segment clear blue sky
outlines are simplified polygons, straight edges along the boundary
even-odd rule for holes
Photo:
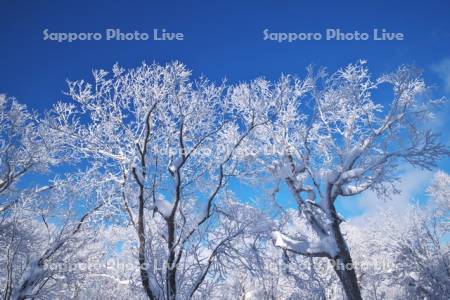
[[[110,68],[116,61],[126,67],[136,66],[142,61],[162,63],[176,59],[181,61],[194,71],[194,75],[204,74],[211,79],[218,80],[227,77],[230,82],[249,80],[259,76],[275,79],[282,73],[303,73],[307,64],[323,65],[332,70],[362,58],[368,60],[372,72],[377,74],[390,71],[400,64],[414,64],[424,69],[426,79],[437,86],[437,93],[444,94],[449,92],[445,87],[445,74],[440,77],[433,70],[433,66],[450,57],[450,1],[441,0],[421,1],[268,1],[101,1],[60,1],[0,0],[0,92],[14,96],[31,107],[40,110],[63,98],[62,91],[66,90],[66,79],[90,78],[92,68]],[[371,33],[375,28],[404,33],[405,41],[305,41],[289,43],[278,43],[274,41],[264,41],[262,31],[267,28],[272,32],[322,32],[327,28],[340,28],[346,32],[358,31]],[[43,30],[48,28],[50,32],[103,32],[107,28],[120,28],[123,32],[136,31],[151,33],[155,28],[184,33],[185,41],[78,41],[70,43],[61,43],[43,40]],[[448,163],[441,163],[441,168],[448,169]],[[448,120],[446,124],[444,128],[449,129]]]
[[[89,77],[91,68],[110,68],[115,61],[127,67],[135,66],[144,60],[149,62],[156,61],[161,63],[176,59],[186,63],[197,75],[201,73],[217,81],[225,76],[232,82],[251,79],[261,75],[274,79],[282,73],[300,73],[309,64],[323,65],[333,69],[361,58],[367,59],[373,72],[385,72],[402,63],[414,63],[424,69],[450,55],[450,2],[443,0],[419,1],[268,1],[105,1],[56,1],[0,0],[0,92],[5,92],[36,108],[47,107],[61,96],[61,91],[66,89],[65,78],[76,79]],[[280,44],[273,41],[263,41],[262,30],[297,32],[319,31],[336,27],[346,31],[370,31],[374,28],[385,28],[390,31],[403,32],[406,37],[405,41],[390,42],[374,41],[308,41]],[[98,41],[63,43],[44,41],[42,31],[47,28],[52,32],[103,32],[105,28],[119,28],[124,31],[140,31],[151,32],[155,27],[185,33],[185,42],[129,41]]]

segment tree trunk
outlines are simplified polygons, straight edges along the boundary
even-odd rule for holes
[[[338,253],[336,257],[330,260],[338,276],[343,287],[348,300],[362,300],[360,289],[359,287],[355,270],[349,250],[340,229],[339,218],[338,220],[337,216],[335,212],[335,218],[333,218],[332,230],[332,234],[334,235],[338,249]]]
[[[156,299],[151,289],[149,281],[149,274],[147,268],[147,263],[145,254],[146,242],[145,236],[144,215],[144,188],[143,184],[138,181],[140,189],[139,196],[139,204],[138,227],[138,237],[139,241],[138,258],[140,266],[140,270],[141,280],[143,287],[149,299],[153,300]]]
[[[168,252],[169,254],[166,269],[166,275],[167,297],[168,300],[172,300],[176,299],[176,274],[177,270],[175,260],[175,251],[174,247],[175,237],[175,225],[174,214],[167,220],[168,230]]]

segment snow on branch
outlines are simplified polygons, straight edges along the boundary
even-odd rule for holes
[[[161,214],[165,219],[168,219],[173,212],[174,206],[173,204],[164,199],[160,197],[155,200],[155,210]]]
[[[285,235],[278,231],[272,232],[272,237],[274,241],[274,245],[285,250],[298,254],[311,257],[324,257],[331,258],[336,256],[337,252],[336,248],[333,244],[331,239],[321,239],[317,241],[297,240]]]

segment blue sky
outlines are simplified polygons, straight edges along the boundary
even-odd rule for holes
[[[56,101],[64,98],[62,91],[66,90],[66,79],[90,78],[92,68],[110,68],[116,61],[126,67],[136,66],[142,61],[162,63],[173,60],[180,60],[193,70],[195,76],[202,74],[213,80],[219,80],[225,77],[231,82],[250,80],[258,76],[275,79],[282,73],[303,73],[307,64],[323,65],[332,70],[362,58],[368,60],[371,71],[376,74],[390,71],[400,64],[415,64],[424,70],[426,80],[436,86],[435,94],[448,96],[450,92],[450,2],[442,0],[420,1],[350,1],[116,1],[51,1],[1,0],[0,5],[0,92],[14,96],[31,107],[40,110],[50,107]],[[69,44],[43,40],[43,30],[47,28],[51,32],[103,32],[107,28],[118,28],[124,32],[137,31],[151,33],[155,28],[184,33],[185,41],[76,41]],[[339,28],[345,32],[372,32],[375,28],[404,33],[405,41],[300,41],[289,43],[263,40],[263,32],[266,28],[273,32],[323,32],[328,28]],[[435,128],[448,132],[447,108]],[[447,160],[440,163],[440,167],[448,171],[450,165]],[[445,134],[443,138],[448,140],[449,135]]]

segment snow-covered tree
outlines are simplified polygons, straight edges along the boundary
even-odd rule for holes
[[[278,232],[274,233],[275,244],[286,252],[312,257],[325,257],[330,260],[345,290],[348,299],[361,299],[360,289],[347,243],[341,229],[342,218],[336,210],[336,199],[357,195],[369,189],[374,190],[381,196],[390,194],[395,188],[396,171],[399,163],[404,162],[423,168],[431,168],[440,157],[449,153],[447,148],[439,142],[437,135],[432,133],[424,127],[424,121],[431,116],[430,105],[436,102],[428,100],[424,94],[426,87],[417,70],[410,67],[403,66],[393,73],[372,80],[364,61],[350,65],[327,77],[322,70],[315,74],[311,71],[303,84],[296,84],[301,81],[292,80],[289,86],[298,86],[297,90],[303,90],[308,83],[311,97],[300,99],[297,93],[285,93],[285,98],[280,98],[280,110],[268,126],[268,130],[263,136],[268,142],[277,145],[283,152],[267,159],[271,165],[271,172],[278,182],[284,182],[295,199],[299,212],[306,219],[315,238],[313,239],[300,233],[294,237]],[[374,100],[374,94],[377,89],[382,89],[385,94],[387,88],[391,88],[392,100],[383,104]],[[277,85],[272,93],[279,93]]]
[[[33,173],[42,173],[47,171],[50,166],[57,164],[62,157],[57,158],[58,151],[57,140],[47,134],[39,125],[37,115],[29,111],[25,105],[19,103],[16,99],[0,94],[0,214],[5,213],[11,206],[15,204],[20,197],[20,192],[26,188],[33,189],[34,194],[41,189],[46,191],[46,187],[35,188],[37,186],[30,186],[21,180],[28,174]],[[19,182],[23,183],[20,189],[15,188]]]
[[[204,78],[193,80],[190,71],[180,63],[142,65],[129,71],[115,65],[110,73],[103,70],[93,71],[93,81],[68,81],[68,101],[59,102],[42,116],[29,110],[14,99],[0,96],[0,290],[5,299],[47,298],[132,299],[314,299],[447,298],[449,282],[449,175],[439,171],[428,191],[431,199],[427,204],[411,205],[400,219],[381,200],[379,212],[365,219],[365,226],[345,221],[335,207],[339,199],[373,191],[382,199],[397,191],[398,167],[404,163],[430,170],[439,158],[450,154],[447,146],[440,143],[438,136],[427,129],[426,121],[433,117],[432,107],[443,102],[428,99],[427,88],[416,68],[403,66],[393,73],[372,79],[365,62],[361,60],[328,76],[323,69],[316,72],[310,68],[304,80],[287,74],[274,83],[260,77],[250,82],[231,85],[213,83]],[[247,198],[246,183],[251,190],[256,202]],[[378,268],[379,262],[391,265],[388,269]],[[390,100],[374,101],[382,97]]]
[[[89,163],[91,168],[101,170],[105,175],[105,180],[116,182],[120,187],[117,191],[121,196],[121,201],[117,203],[136,232],[141,281],[149,299],[191,297],[201,285],[209,271],[212,263],[230,241],[238,236],[242,230],[223,232],[223,236],[210,240],[208,256],[193,262],[191,268],[197,268],[190,278],[178,272],[181,263],[196,257],[194,244],[209,238],[205,228],[221,226],[220,219],[214,218],[217,213],[214,203],[219,198],[230,201],[229,194],[224,192],[228,181],[243,172],[242,163],[236,154],[243,144],[247,143],[254,129],[266,122],[269,103],[246,105],[264,96],[266,81],[255,81],[252,86],[244,85],[228,88],[223,85],[217,86],[202,78],[197,81],[190,81],[190,73],[182,64],[175,62],[165,66],[143,64],[138,68],[127,71],[115,65],[111,76],[105,71],[94,71],[95,83],[91,85],[83,81],[69,82],[69,95],[76,103],[59,103],[49,115],[47,121],[48,131],[65,142],[64,147]],[[162,218],[157,231],[151,230],[146,226],[156,218]],[[162,272],[154,263],[163,259]],[[151,249],[152,240],[158,241],[158,249]]]
[[[391,200],[379,205],[368,213],[346,224],[343,229],[347,236],[355,263],[358,278],[362,293],[364,299],[447,299],[450,293],[448,289],[450,277],[449,251],[447,239],[449,232],[448,224],[449,216],[448,199],[449,176],[440,170],[434,177],[433,182],[428,189],[429,193],[429,199],[416,203],[412,201],[400,209]]]
[[[395,254],[396,271],[392,276],[392,281],[405,288],[405,297],[409,298],[430,299],[447,299],[450,295],[450,248],[447,240],[450,235],[449,225],[450,215],[450,176],[440,171],[435,176],[432,184],[429,189],[430,199],[426,205],[415,204],[411,212],[408,225],[392,242],[392,247]]]
[[[78,176],[72,174],[71,178],[55,182],[54,187],[44,192],[25,195],[13,206],[9,210],[2,220],[0,263],[3,267],[1,283],[4,299],[18,299],[55,297],[63,292],[69,293],[78,281],[82,280],[85,274],[84,270],[77,266],[86,262],[88,257],[91,253],[84,252],[84,247],[96,237],[95,232],[99,226],[95,223],[99,220],[97,216],[104,204],[111,200],[104,199],[107,189],[94,184],[98,181],[86,174]]]
[[[43,234],[46,227],[42,221],[47,213],[36,214],[36,206],[40,203],[50,203],[48,199],[49,195],[60,189],[58,185],[61,181],[51,181],[50,167],[55,166],[69,158],[60,150],[58,140],[54,138],[45,131],[39,122],[38,115],[29,111],[26,107],[13,98],[0,95],[0,168],[1,172],[0,187],[0,239],[1,249],[0,253],[1,275],[0,280],[2,295],[6,300],[12,297],[20,298],[17,293],[23,276],[31,275],[30,269],[37,254],[50,250],[45,244],[47,236]],[[37,288],[35,284],[28,282],[27,287]],[[63,202],[69,205],[68,199],[60,199],[59,203]],[[36,284],[43,284],[39,278]],[[52,213],[57,214],[53,209]]]

